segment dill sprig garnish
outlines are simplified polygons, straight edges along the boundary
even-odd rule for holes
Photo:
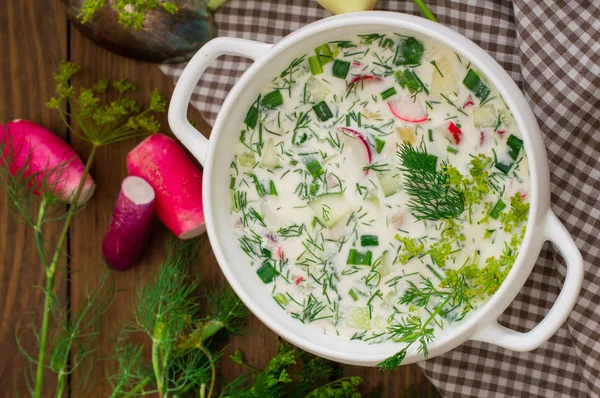
[[[444,171],[445,163],[442,163],[442,170],[437,170],[437,157],[428,153],[423,141],[419,147],[415,147],[408,143],[403,144],[398,153],[401,163],[398,168],[404,175],[404,188],[411,199],[408,203],[408,207],[412,215],[418,220],[440,220],[458,217],[465,209],[465,201],[463,193],[448,184],[448,176]]]
[[[410,347],[418,342],[418,352],[423,352],[425,357],[429,356],[427,346],[434,338],[434,327],[427,327],[433,322],[439,324],[436,318],[440,317],[454,321],[458,321],[464,318],[474,307],[476,302],[495,293],[501,286],[511,269],[517,257],[517,250],[525,234],[525,226],[518,233],[513,235],[510,242],[505,244],[505,248],[501,255],[487,258],[483,267],[479,266],[477,253],[467,259],[459,269],[446,271],[446,275],[436,288],[431,279],[422,277],[421,286],[417,286],[413,281],[407,281],[407,287],[399,301],[403,305],[411,305],[424,310],[429,314],[428,318],[423,322],[420,316],[416,314],[405,317],[388,328],[388,332],[394,341],[406,343],[402,350],[377,365],[382,369],[394,370],[402,363]],[[433,304],[433,309],[429,309],[430,304]],[[522,219],[519,224],[527,221]]]

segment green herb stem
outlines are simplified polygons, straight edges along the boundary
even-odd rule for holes
[[[164,396],[164,382],[161,370],[160,357],[160,340],[155,338],[154,338],[152,342],[152,365],[159,396],[161,398]]]
[[[436,18],[433,13],[432,13],[424,2],[423,0],[414,0],[414,2],[417,6],[425,18],[426,18],[434,22],[438,22]]]
[[[144,387],[152,380],[152,376],[147,376],[128,392],[123,394],[123,398],[132,397],[138,396]],[[121,382],[113,392],[109,398],[115,398],[119,397],[123,386],[124,386],[124,382]]]
[[[214,360],[212,356],[208,350],[202,345],[201,344],[198,348],[202,351],[207,358],[210,364],[211,372],[211,379],[209,387],[208,393],[206,396],[206,398],[210,398],[212,395],[216,378],[216,369]],[[201,392],[200,396],[201,398],[205,398],[205,396]]]
[[[85,182],[95,158],[98,147],[95,143],[92,148],[84,169],[82,176],[72,201],[72,205],[68,209],[65,219],[51,262],[46,269],[46,276],[45,295],[42,324],[39,338],[40,342],[37,363],[34,397],[39,398],[42,396],[43,377],[47,342],[52,301],[52,292],[54,288],[55,276],[58,265],[66,239],[68,235],[73,216],[76,212],[78,201],[84,186]],[[43,200],[39,208],[45,211],[46,204]]]

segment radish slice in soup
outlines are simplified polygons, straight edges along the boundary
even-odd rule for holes
[[[447,128],[448,132],[452,138],[453,142],[458,145],[461,142],[462,138],[462,131],[457,125],[452,122],[449,122]]]
[[[413,100],[413,98],[409,96],[405,96],[396,100],[388,102],[388,106],[393,115],[397,118],[406,122],[413,123],[421,123],[427,121],[427,114],[426,110],[422,105],[419,100]]]
[[[363,85],[366,84],[381,82],[383,81],[383,79],[377,76],[371,75],[362,75],[358,76],[355,76],[350,82],[345,89],[349,90],[353,89],[358,86],[358,87],[362,88]]]
[[[353,129],[346,127],[341,127],[338,129],[343,132],[345,136],[349,138],[346,142],[349,150],[354,154],[355,154],[363,159],[357,163],[364,167],[371,165],[372,155],[371,150],[369,145],[365,137],[359,132]],[[365,173],[368,173],[368,169]]]

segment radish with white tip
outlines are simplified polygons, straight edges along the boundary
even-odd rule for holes
[[[155,201],[155,194],[150,184],[140,177],[130,176],[123,180],[113,213],[111,223],[103,241],[103,257],[110,267],[117,270],[125,270],[133,266],[139,259],[150,229]]]
[[[179,239],[192,239],[206,231],[202,200],[202,174],[190,159],[184,150],[170,137],[160,134],[152,134],[127,154],[127,168],[130,175],[142,177],[152,186],[156,195],[156,203],[155,210],[158,217]]]

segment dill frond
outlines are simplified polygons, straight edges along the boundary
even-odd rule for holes
[[[160,125],[152,113],[163,113],[166,108],[166,101],[156,89],[151,93],[150,104],[145,108],[136,101],[125,96],[137,88],[125,78],[109,82],[105,79],[101,79],[90,88],[80,88],[78,95],[71,81],[74,75],[79,72],[80,66],[72,62],[62,61],[59,67],[59,71],[53,75],[57,83],[56,94],[47,104],[48,108],[57,110],[66,126],[73,135],[96,146],[102,146],[153,133],[160,130]],[[79,130],[75,129],[73,124],[68,121],[74,121]],[[62,106],[65,101],[68,105],[66,109]],[[117,97],[111,101],[109,98],[114,98],[114,93]]]
[[[442,163],[442,170],[437,170],[437,157],[428,153],[423,141],[419,147],[415,147],[409,143],[405,143],[397,152],[401,163],[398,169],[402,172],[404,179],[404,187],[410,198],[408,205],[409,211],[418,220],[438,220],[458,217],[465,209],[465,202],[464,193],[448,184],[448,175],[443,171],[446,164]]]

